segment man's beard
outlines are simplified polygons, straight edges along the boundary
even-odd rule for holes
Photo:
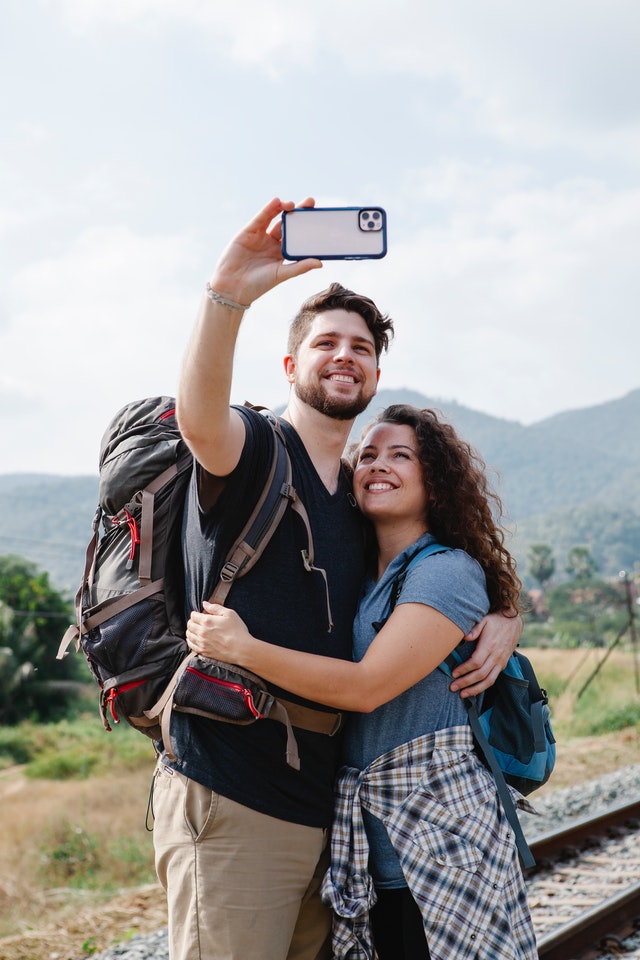
[[[338,420],[352,420],[366,409],[374,395],[375,391],[368,395],[361,391],[358,397],[349,401],[342,399],[328,396],[322,385],[314,385],[297,382],[295,386],[296,395],[300,400],[319,412],[330,418]]]

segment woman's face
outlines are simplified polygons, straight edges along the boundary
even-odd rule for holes
[[[373,521],[390,519],[420,523],[426,531],[428,497],[425,488],[422,468],[418,455],[417,440],[413,428],[407,425],[388,423],[380,423],[373,427],[365,437],[360,447],[354,474],[354,492],[361,511]]]

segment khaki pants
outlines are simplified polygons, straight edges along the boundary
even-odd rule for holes
[[[154,841],[157,874],[168,896],[170,960],[327,960],[330,956],[330,913],[320,901],[319,887],[328,862],[326,831],[280,820],[260,813],[219,795],[159,763],[155,775],[153,799],[155,816]]]

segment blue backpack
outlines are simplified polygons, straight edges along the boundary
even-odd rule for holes
[[[481,695],[463,699],[478,752],[485,764],[493,774],[505,813],[514,831],[523,866],[527,868],[534,866],[535,862],[524,837],[507,784],[526,796],[547,782],[554,768],[556,755],[555,739],[551,727],[547,693],[539,684],[530,661],[519,652],[514,652],[507,665],[490,688]],[[407,573],[421,558],[452,549],[433,542],[419,551],[411,558],[395,582],[391,600],[391,611],[395,606]],[[464,660],[459,649],[455,649],[438,667],[451,678],[453,669]]]

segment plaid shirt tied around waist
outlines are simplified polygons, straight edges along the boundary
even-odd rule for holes
[[[382,755],[361,771],[346,766],[339,773],[332,837],[331,867],[323,879],[322,900],[334,911],[333,942],[334,960],[374,960],[375,955],[368,914],[377,896],[368,869],[369,848],[362,816],[363,808],[383,821],[402,868],[407,884],[422,913],[426,937],[432,960],[537,960],[538,954],[513,833],[503,812],[492,777],[474,751],[470,727],[461,725],[416,738]],[[535,812],[524,798],[513,791],[514,801],[522,808]]]

